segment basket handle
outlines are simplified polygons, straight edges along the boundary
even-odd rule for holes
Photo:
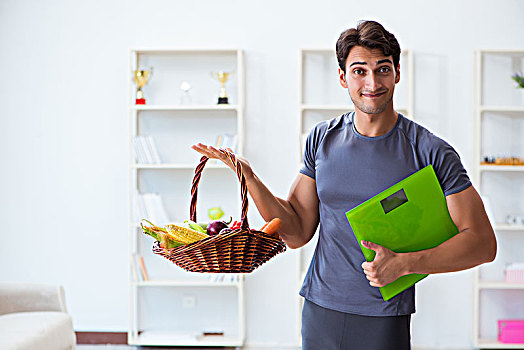
[[[241,226],[242,230],[249,231],[249,227],[247,217],[248,204],[247,193],[247,187],[245,178],[242,171],[242,165],[236,158],[235,154],[225,149],[218,149],[223,153],[232,161],[236,169],[237,176],[240,182],[241,188],[241,197],[242,201],[241,216]],[[198,186],[201,176],[201,175],[206,163],[210,159],[206,156],[203,156],[200,161],[195,170],[191,191],[190,220],[196,222],[196,209]]]

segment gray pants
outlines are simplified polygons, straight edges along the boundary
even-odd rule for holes
[[[411,315],[378,317],[374,316],[364,316],[340,312],[321,307],[305,299],[302,314],[302,350],[410,350],[410,325]]]

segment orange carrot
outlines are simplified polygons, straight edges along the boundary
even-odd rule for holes
[[[277,232],[280,228],[282,223],[280,219],[278,218],[274,218],[264,226],[261,230],[263,232],[269,235],[274,236],[278,236],[278,234]]]

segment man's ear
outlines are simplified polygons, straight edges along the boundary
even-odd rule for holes
[[[342,69],[338,68],[339,77],[339,81],[341,85],[344,88],[348,88],[347,83],[345,79],[345,73]]]
[[[400,79],[400,63],[399,63],[396,70],[395,84],[399,83]]]

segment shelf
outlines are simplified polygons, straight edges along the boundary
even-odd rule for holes
[[[510,290],[514,290],[523,289],[524,291],[524,283],[507,283],[503,281],[479,281],[478,286],[479,289],[489,289]]]
[[[221,111],[225,110],[236,111],[239,107],[236,105],[134,105],[130,108],[137,111]]]
[[[223,282],[201,281],[186,281],[164,280],[151,280],[147,281],[134,282],[137,287],[237,287],[241,286],[242,282]]]
[[[505,208],[502,204],[510,199],[501,195],[500,188],[506,185],[507,180],[513,180],[524,175],[524,165],[500,165],[485,163],[483,149],[498,150],[493,153],[503,152],[511,152],[514,143],[522,146],[522,140],[517,130],[524,117],[524,105],[518,100],[520,92],[510,80],[510,71],[521,70],[514,68],[522,65],[524,50],[509,50],[475,49],[473,85],[474,89],[473,128],[473,150],[477,158],[473,180],[487,198],[496,197],[496,202],[489,203],[499,217],[507,215],[510,208],[519,205],[514,203]],[[521,260],[517,251],[499,249],[496,256],[499,263],[489,264],[493,272],[499,271],[499,280],[482,280],[482,271],[489,271],[490,267],[478,266],[473,272],[472,339],[476,349],[524,349],[524,344],[508,344],[497,341],[496,336],[491,335],[492,339],[482,337],[482,330],[486,324],[496,325],[496,319],[511,318],[514,310],[499,302],[509,294],[516,293],[515,298],[520,302],[524,293],[524,283],[506,283],[503,277],[504,262]],[[524,232],[524,225],[508,225],[503,220],[492,223],[501,247],[512,244],[512,240]],[[521,205],[522,199],[515,191],[504,194]],[[486,181],[490,177],[500,177],[497,182]],[[484,175],[489,172],[493,175]]]
[[[236,49],[209,48],[173,48],[172,48],[140,48],[132,50],[139,55],[146,54],[153,55],[151,54],[172,55],[182,55],[187,54],[191,55],[198,54],[196,55],[207,54],[225,54],[236,55],[238,50]]]
[[[496,232],[497,231],[524,231],[524,225],[516,225],[500,224],[496,224],[494,228]]]
[[[134,164],[132,168],[139,169],[189,169],[194,170],[198,164],[170,163],[172,164]],[[229,167],[223,164],[210,164],[206,163],[206,169],[230,169]]]
[[[479,53],[486,54],[491,54],[510,55],[524,55],[524,50],[518,50],[500,49],[482,49],[477,51],[481,52]]]
[[[244,344],[240,336],[236,336],[219,335],[213,336],[202,336],[200,332],[191,332],[184,333],[180,332],[158,331],[145,331],[140,333],[137,337],[129,337],[128,341],[130,345],[141,345],[164,346],[222,346],[226,347],[241,346]]]
[[[160,215],[157,221],[178,222],[185,220],[185,206],[182,202],[190,198],[179,198],[179,193],[191,190],[191,178],[200,163],[199,158],[187,146],[192,144],[196,133],[202,138],[210,140],[225,132],[236,134],[238,155],[243,153],[245,100],[245,66],[243,50],[229,48],[180,48],[156,46],[130,49],[129,71],[151,66],[162,75],[148,91],[148,105],[135,105],[136,85],[128,78],[130,101],[124,107],[129,115],[129,138],[128,143],[130,158],[128,166],[130,173],[128,203],[130,221],[153,216],[147,213],[154,213],[160,204],[173,211],[176,215]],[[245,340],[245,309],[244,274],[235,274],[233,282],[226,274],[195,275],[183,270],[174,275],[159,274],[155,279],[144,281],[132,271],[128,280],[130,300],[128,342],[132,345],[170,347],[241,347]],[[201,315],[206,316],[205,305],[218,304],[219,310],[234,310],[228,319],[217,318],[212,321],[197,318],[188,320],[192,310],[155,314],[159,305],[172,302],[172,295],[187,293],[202,293],[205,301],[198,310]],[[225,69],[235,74],[229,89],[234,100],[231,104],[216,104],[217,100],[208,98],[217,94],[220,84],[210,82],[211,76],[205,72],[210,71]],[[152,159],[138,158],[137,154],[144,155],[141,148],[135,146],[137,136],[150,137],[158,142],[159,154],[176,154],[180,151],[181,156],[154,163],[146,163]],[[129,251],[131,255],[150,255],[150,238],[145,245],[139,222],[129,222]],[[182,78],[201,88],[192,103],[182,104],[172,84]],[[213,159],[206,163],[206,169],[214,169],[209,174],[212,185],[222,182],[222,177],[231,169],[221,161]],[[231,207],[235,204],[241,205],[240,196],[234,191],[225,192],[219,189],[220,198]],[[146,193],[155,193],[162,199],[161,203],[157,197],[143,201],[140,195]],[[224,335],[203,335],[204,331],[225,331]],[[213,206],[214,199],[204,203],[204,207]],[[166,260],[164,270],[173,264]],[[211,321],[213,328],[206,328]],[[222,299],[224,292],[229,298]],[[141,138],[139,145],[143,146]]]
[[[499,342],[495,339],[478,339],[477,344],[479,348],[484,349],[524,349],[524,343],[518,344],[512,344]]]
[[[480,165],[479,171],[483,171],[504,172],[513,172],[524,171],[524,165]]]
[[[481,112],[505,112],[520,113],[524,113],[524,106],[490,106],[482,105],[484,106],[479,106],[480,113]]]

